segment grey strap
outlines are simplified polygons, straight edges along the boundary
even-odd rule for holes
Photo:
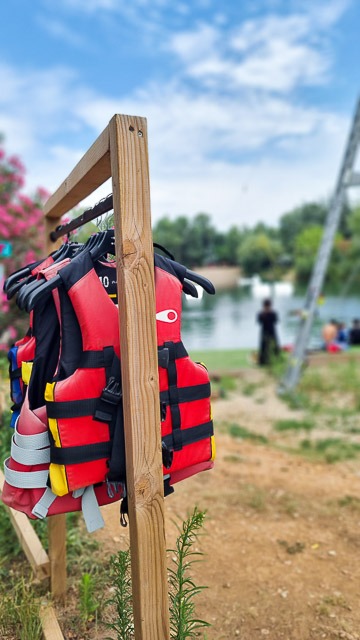
[[[82,509],[85,522],[88,532],[91,533],[104,526],[104,521],[102,517],[95,493],[93,485],[86,487],[86,488],[82,497]]]
[[[42,488],[46,488],[47,484],[48,476],[48,470],[37,471],[33,472],[21,472],[10,469],[8,465],[10,458],[7,458],[4,463],[4,471],[5,479],[8,484],[17,488],[25,489]]]
[[[50,462],[50,448],[36,449],[35,450],[31,449],[23,448],[17,445],[15,441],[15,434],[12,439],[11,448],[11,455],[12,459],[20,464],[31,466],[33,465],[46,464]]]
[[[37,518],[42,519],[46,517],[49,509],[57,497],[52,491],[49,487],[47,487],[41,498],[32,510],[32,514],[36,516]]]
[[[72,495],[75,499],[80,497],[83,496],[83,495],[85,491],[85,487],[83,487],[73,491]]]
[[[23,449],[32,449],[32,450],[44,448],[50,446],[49,436],[47,431],[41,433],[30,435],[24,435],[19,433],[15,427],[14,439],[16,444]]]

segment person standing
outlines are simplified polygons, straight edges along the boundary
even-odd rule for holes
[[[348,339],[349,337],[349,344],[354,346],[355,345],[360,345],[360,320],[356,317],[353,321],[352,326],[349,332]]]
[[[262,309],[257,316],[257,321],[260,325],[260,345],[258,359],[258,365],[266,365],[271,363],[271,357],[279,355],[279,345],[276,328],[276,324],[278,323],[278,314],[272,309],[272,303],[270,299],[265,299],[263,302]]]

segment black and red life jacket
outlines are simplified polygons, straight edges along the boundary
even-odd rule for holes
[[[30,375],[30,370],[26,370],[26,366],[22,372],[22,363],[33,362],[35,351],[35,339],[33,335],[33,312],[30,312],[29,324],[29,328],[25,336],[17,341],[10,349],[8,353],[10,388],[10,396],[13,403],[11,408],[12,414],[10,427],[14,427],[24,400],[25,394],[25,389],[28,383]],[[29,267],[29,274],[33,277],[43,270],[52,265],[54,261],[52,257],[48,256],[47,258]]]
[[[100,525],[93,506],[95,497],[100,505],[120,499],[125,496],[125,455],[121,395],[120,354],[115,265],[93,260],[90,252],[84,252],[57,271],[62,283],[45,302],[34,310],[35,351],[27,395],[16,426],[11,456],[5,463],[5,484],[2,497],[5,503],[34,517],[81,509],[89,511],[90,529]],[[198,472],[212,467],[215,452],[210,403],[210,382],[206,367],[190,359],[181,340],[182,291],[186,268],[155,253],[156,318],[159,366],[159,380],[164,471],[167,493],[173,484]],[[46,329],[50,321],[56,327],[50,337]],[[40,486],[30,486],[38,471]]]

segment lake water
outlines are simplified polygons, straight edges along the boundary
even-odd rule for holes
[[[232,290],[220,291],[214,296],[209,296],[206,292],[201,300],[184,300],[184,306],[182,328],[182,337],[187,349],[232,349],[245,348],[256,349],[258,345],[259,327],[256,321],[257,314],[261,308],[262,300],[254,298],[241,287]],[[344,298],[334,296],[325,298],[324,303],[318,307],[318,313],[313,325],[311,343],[314,347],[321,342],[321,326],[328,320],[332,318],[345,322],[349,327],[354,317],[360,317],[360,296]],[[282,345],[293,343],[297,334],[299,321],[295,314],[296,310],[302,310],[304,303],[304,297],[299,296],[283,297],[274,297],[274,309],[278,312],[279,318],[278,333]]]

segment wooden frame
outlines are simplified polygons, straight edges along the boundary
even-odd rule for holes
[[[20,512],[6,506],[10,519],[23,550],[34,572],[35,577],[40,580],[49,578],[50,574],[50,560],[27,516]],[[0,470],[0,497],[5,480],[4,474]]]
[[[44,209],[47,235],[58,225],[59,218],[112,176],[113,187],[115,238],[118,286],[122,294],[118,296],[119,306],[120,336],[127,474],[135,631],[136,640],[169,640],[169,624],[162,469],[155,313],[154,271],[151,227],[147,132],[146,119],[135,116],[114,115],[109,124],[62,184],[47,202]],[[59,598],[64,595],[66,586],[65,561],[65,516],[54,516],[49,519],[50,557],[53,595]],[[56,245],[49,242],[48,248],[53,249]]]

